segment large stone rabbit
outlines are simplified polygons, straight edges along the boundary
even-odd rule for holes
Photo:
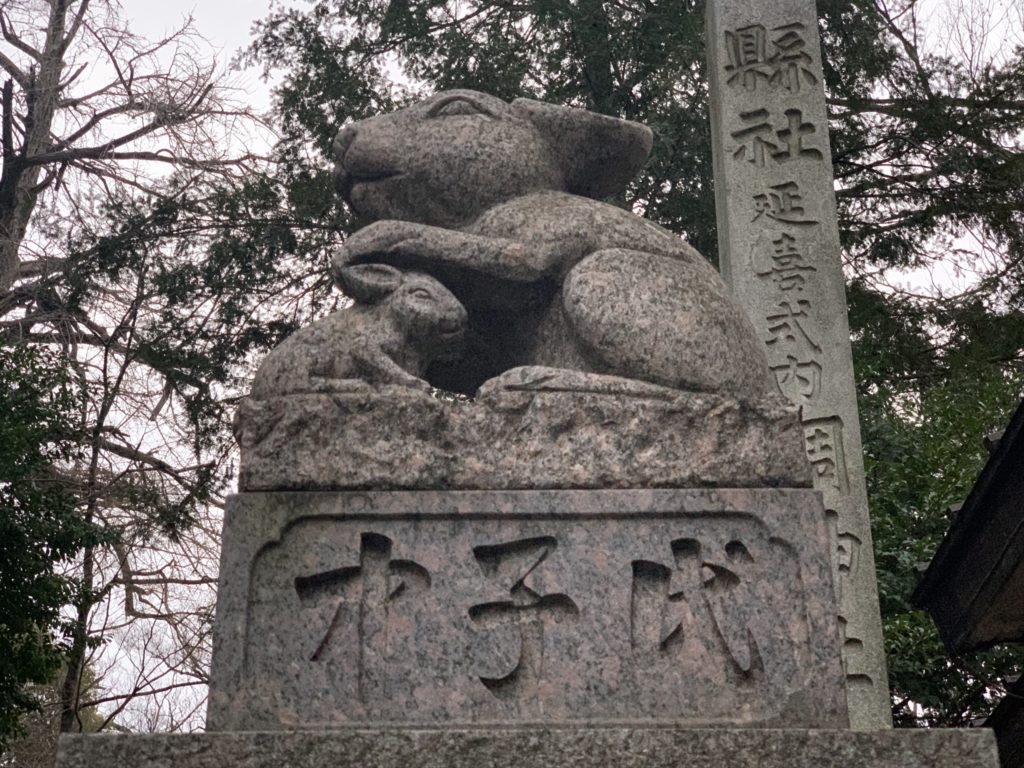
[[[598,200],[621,192],[646,159],[653,138],[646,126],[589,112],[520,99],[509,103],[483,93],[463,90],[440,93],[406,109],[346,126],[335,139],[337,188],[356,212],[375,222],[351,235],[335,259],[336,271],[360,263],[384,263],[431,274],[445,284],[469,310],[470,331],[467,355],[456,364],[436,364],[426,372],[432,384],[470,393],[484,381],[517,366],[544,366],[551,370],[536,374],[538,388],[559,388],[559,369],[637,379],[673,388],[755,398],[770,391],[767,363],[753,328],[713,267],[678,237],[635,214]],[[565,376],[565,388],[580,387],[579,373]]]

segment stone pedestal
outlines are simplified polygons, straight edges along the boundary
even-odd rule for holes
[[[515,388],[515,380],[470,402],[439,402],[422,394],[398,391],[302,395],[243,404],[238,427],[243,450],[242,491],[226,507],[207,734],[142,736],[98,735],[63,737],[59,768],[480,768],[589,768],[719,768],[996,768],[995,745],[986,731],[850,732],[829,554],[829,527],[820,492],[810,488],[797,413],[772,397],[752,402],[602,379],[589,392]]]
[[[240,404],[237,428],[241,451],[240,491],[379,489],[398,490],[737,487],[809,487],[813,480],[803,452],[803,431],[796,411],[779,394],[748,401],[707,393],[685,392],[614,377],[562,373],[558,380],[548,380],[541,368],[520,368],[483,387],[473,401],[445,401],[409,388],[393,386],[347,393],[289,395],[265,400],[247,399]]]
[[[58,758],[60,768],[224,768],[482,768],[549,768],[553,766],[619,768],[776,768],[997,768],[995,743],[988,730],[892,730],[869,732],[838,730],[693,730],[634,727],[628,728],[496,729],[359,729],[315,732],[213,733],[190,735],[108,735],[62,736]]]
[[[364,724],[657,723],[681,725],[844,727],[847,722],[823,508],[815,490],[706,490],[600,491],[249,493],[233,497],[226,512],[208,721],[211,730],[267,730]]]

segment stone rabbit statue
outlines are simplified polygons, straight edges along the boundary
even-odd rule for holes
[[[343,290],[357,302],[353,306],[333,313],[294,333],[268,355],[255,376],[250,395],[258,399],[287,394],[349,391],[366,385],[400,385],[429,391],[429,385],[420,378],[429,364],[435,360],[456,357],[460,354],[467,322],[467,311],[450,292],[434,278],[417,272],[404,273],[393,267],[382,264],[364,264],[340,269],[338,276]]]
[[[630,212],[598,200],[621,192],[646,160],[653,138],[646,126],[589,112],[521,99],[509,103],[481,92],[461,90],[439,93],[406,109],[354,123],[342,129],[334,141],[337,189],[357,213],[375,222],[351,235],[333,261],[338,278],[354,265],[377,263],[426,272],[441,280],[469,310],[468,350],[456,364],[430,366],[426,377],[435,385],[471,394],[482,382],[517,366],[536,366],[637,379],[678,389],[757,397],[771,391],[766,358],[753,328],[712,265],[679,237]],[[557,388],[549,371],[544,386]],[[565,386],[580,386],[578,373]]]

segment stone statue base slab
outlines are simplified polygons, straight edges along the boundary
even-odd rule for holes
[[[129,735],[116,734],[62,735],[56,764],[60,768],[261,768],[499,768],[592,768],[597,765],[606,768],[807,768],[998,768],[995,742],[988,729],[954,730],[923,729],[856,732],[841,730],[684,730],[672,728],[610,728],[417,730],[373,729],[324,732],[228,733]]]
[[[445,401],[413,389],[395,386],[374,389],[366,385],[347,392],[297,394],[266,399],[246,399],[240,406],[237,425],[241,456],[240,491],[379,489],[528,489],[678,487],[810,487],[811,469],[804,452],[803,430],[796,411],[776,395],[751,403],[705,393],[684,392],[613,377],[578,374],[567,379],[542,374],[547,369],[517,369],[486,385],[474,401]]]
[[[208,714],[210,730],[327,729],[355,724],[494,725],[533,723],[603,723],[762,727],[846,727],[847,717],[824,512],[817,490],[679,489],[611,491],[246,493],[232,497],[226,510]]]

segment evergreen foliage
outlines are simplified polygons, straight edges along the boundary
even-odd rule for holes
[[[32,348],[0,348],[0,752],[17,729],[19,715],[38,707],[25,685],[48,683],[59,668],[68,639],[62,630],[59,613],[61,606],[71,601],[81,586],[73,577],[62,575],[70,559],[95,538],[95,533],[75,511],[75,499],[54,475],[58,465],[74,460],[77,448],[74,431],[82,401],[80,390],[67,378],[67,366],[54,356]]]

